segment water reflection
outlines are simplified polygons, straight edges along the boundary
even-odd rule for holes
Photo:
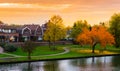
[[[120,56],[115,56],[117,57],[112,58],[112,66],[119,67],[120,69]]]
[[[0,71],[120,71],[120,56],[109,56],[105,57],[95,57],[89,58],[73,59],[64,60],[52,61],[48,61],[32,62],[25,63],[9,64],[0,64]]]

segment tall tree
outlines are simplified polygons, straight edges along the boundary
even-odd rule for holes
[[[52,16],[47,25],[47,29],[44,35],[44,40],[49,40],[47,41],[53,42],[54,48],[52,49],[55,49],[55,42],[58,40],[63,39],[66,35],[66,31],[64,27],[62,18],[58,15],[54,15],[53,18]]]
[[[69,26],[67,26],[66,29],[66,40],[71,40],[70,36],[71,32],[71,29],[73,29]]]
[[[89,27],[87,21],[86,20],[82,21],[83,20],[79,20],[75,22],[72,28],[71,37],[74,39],[76,39],[77,35],[81,33],[83,28],[86,28],[84,27],[88,28]]]
[[[120,47],[120,13],[116,14],[115,14],[111,17],[110,24],[110,32],[114,35],[116,44],[115,45],[116,47]]]
[[[0,24],[4,24],[1,20],[0,23]]]
[[[100,47],[106,48],[104,47],[108,44],[114,44],[114,37],[107,31],[105,27],[101,26],[95,26],[93,27],[92,27],[91,31],[87,29],[83,29],[83,32],[80,34],[78,36],[76,41],[80,43],[81,45],[90,44],[92,47],[92,53],[94,53],[95,48],[96,44],[100,43],[99,44],[102,46]]]
[[[37,45],[32,41],[28,41],[24,42],[22,46],[22,50],[27,53],[28,53],[28,59],[31,60],[31,55],[36,48]]]

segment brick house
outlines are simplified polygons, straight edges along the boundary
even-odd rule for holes
[[[28,41],[26,40],[38,41],[42,40],[42,30],[40,26],[41,25],[37,25],[34,24],[30,25],[24,25],[18,28],[17,27],[18,34],[19,32],[19,37],[20,41]]]
[[[18,34],[15,26],[12,26],[6,25],[0,22],[0,42],[18,42],[19,40],[19,32]]]
[[[41,29],[42,27],[42,37],[47,28],[47,23],[43,24],[42,23]]]

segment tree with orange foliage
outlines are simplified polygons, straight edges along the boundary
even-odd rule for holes
[[[94,53],[95,48],[96,44],[100,43],[99,44],[102,46],[100,47],[106,48],[104,47],[108,44],[110,44],[110,45],[115,43],[114,38],[106,29],[105,27],[101,26],[94,26],[94,28],[93,26],[91,30],[89,30],[85,28],[84,28],[82,33],[79,34],[76,41],[80,43],[81,45],[90,44],[92,48],[92,53]]]

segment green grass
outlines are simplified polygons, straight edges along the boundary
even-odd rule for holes
[[[82,53],[70,52],[62,55],[52,56],[42,56],[32,57],[31,61],[32,60],[45,60],[48,59],[46,60],[50,59],[54,59],[67,58],[79,57],[90,56],[96,55],[97,54],[92,54],[91,52],[90,54]],[[24,57],[13,58],[6,61],[7,60],[3,60],[1,61],[0,59],[0,62],[9,62],[22,61],[27,61],[28,60],[27,57],[28,56]]]
[[[95,50],[104,50],[112,52],[120,53],[120,48],[116,48],[115,46],[109,45],[106,46],[106,49],[99,46],[101,45],[97,44],[95,47]],[[81,46],[79,45],[68,45],[68,46],[71,50],[75,50],[82,49],[82,50],[89,49],[93,49],[88,45]]]
[[[62,50],[52,50],[49,48],[47,47],[49,46],[40,46],[38,47],[33,51],[32,56],[33,56],[46,55],[59,53],[64,51]],[[21,47],[20,49],[19,47],[18,50],[14,52],[9,53],[12,54],[23,56],[27,56],[27,53],[22,51]]]
[[[0,54],[0,58],[7,57],[11,57],[11,56],[3,54]]]
[[[69,53],[61,55],[55,56],[53,56],[43,57],[47,59],[56,58],[67,58],[78,57],[85,56],[96,55],[94,54],[90,53],[92,54],[85,53],[81,53],[69,52]]]
[[[88,53],[84,53],[78,52],[76,51],[81,50],[92,49],[90,46],[86,45],[87,46],[82,46],[82,47],[79,45],[56,45],[57,50],[53,51],[48,48],[48,46],[41,46],[37,47],[37,49],[33,52],[32,56],[36,56],[37,57],[32,57],[32,60],[42,60],[51,59],[66,58],[81,57],[89,56],[100,55],[98,54]],[[23,52],[20,47],[17,51],[10,53],[11,54],[19,55],[22,56],[26,56],[26,57],[14,58],[7,61],[5,60],[0,60],[0,62],[9,62],[13,61],[11,62],[18,61],[27,61],[28,59],[27,58],[27,53]],[[68,47],[71,51],[68,53],[60,55],[52,56],[41,56],[44,55],[55,54],[63,52],[63,47]],[[120,48],[116,48],[113,46],[107,45],[106,47],[106,51],[117,52],[115,53],[120,53]],[[95,50],[100,50],[105,48],[101,48],[99,44],[95,47]],[[1,59],[3,57],[11,57],[9,56],[0,54]]]

